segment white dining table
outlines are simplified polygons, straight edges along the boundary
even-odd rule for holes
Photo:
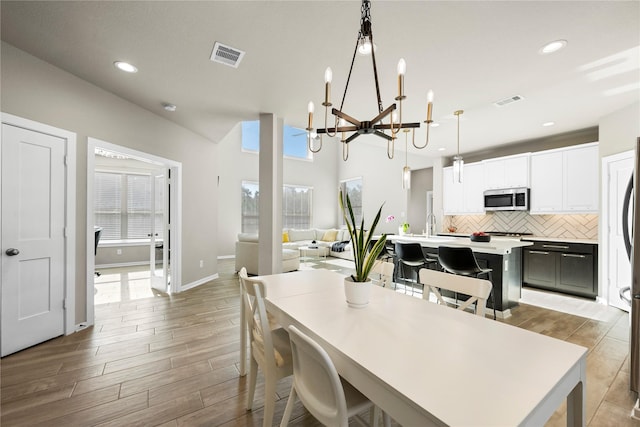
[[[585,426],[586,349],[580,346],[378,287],[373,285],[369,304],[363,308],[350,308],[344,299],[343,275],[327,270],[311,270],[255,277],[265,282],[267,310],[284,326],[294,325],[313,338],[328,352],[341,375],[400,424],[406,426],[542,426],[566,399],[568,426]]]

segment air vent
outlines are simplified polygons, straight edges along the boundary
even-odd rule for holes
[[[210,59],[211,61],[219,63],[236,68],[237,68],[245,53],[240,50],[223,44],[218,42],[215,42],[212,53]]]
[[[515,102],[520,101],[524,99],[524,97],[517,95],[513,96],[505,99],[494,102],[494,105],[501,107]]]

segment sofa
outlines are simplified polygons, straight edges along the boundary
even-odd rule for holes
[[[258,275],[258,234],[252,234],[240,233],[236,242],[235,255],[235,270],[239,272],[242,267],[246,268],[248,274],[253,275]],[[300,254],[298,249],[283,248],[282,259],[282,272],[294,271],[299,269],[300,261]]]
[[[300,261],[300,247],[307,246],[318,246],[318,256],[331,256],[339,258],[352,260],[351,244],[347,230],[329,229],[285,229],[283,233],[283,272],[298,270]],[[244,266],[249,274],[258,274],[258,234],[239,233],[236,243],[235,268],[237,272]],[[342,251],[334,250],[334,244],[342,247]]]
[[[339,258],[352,260],[351,244],[347,229],[285,229],[283,232],[283,248],[290,249],[298,249],[304,246],[318,246],[318,254],[321,256],[330,256]],[[340,246],[342,250],[339,250],[333,246]]]

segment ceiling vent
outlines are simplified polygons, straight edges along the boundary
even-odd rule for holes
[[[218,42],[215,42],[212,53],[210,59],[211,61],[219,63],[236,68],[237,68],[245,54],[246,53],[240,50],[223,44]]]
[[[524,99],[525,98],[519,95],[516,95],[505,99],[494,102],[494,106],[502,107],[515,102],[520,101]]]

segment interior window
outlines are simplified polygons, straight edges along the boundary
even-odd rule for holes
[[[312,187],[288,185],[284,185],[282,205],[283,211],[283,228],[298,228],[302,229],[311,228],[312,222],[312,197],[313,191]],[[257,233],[259,226],[259,184],[255,182],[242,181],[242,191],[241,228],[243,233]]]
[[[307,160],[312,159],[312,153],[308,150],[307,143],[307,138],[305,130],[284,125],[283,130],[283,157],[298,159],[303,159]],[[242,123],[242,147],[243,151],[254,152],[259,152],[259,121],[246,121]]]

